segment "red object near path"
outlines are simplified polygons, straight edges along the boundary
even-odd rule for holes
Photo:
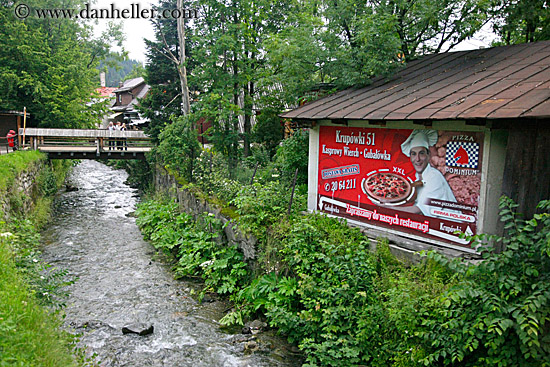
[[[15,148],[15,137],[18,135],[16,135],[14,130],[10,130],[7,135],[6,137],[8,142],[8,146],[12,148]]]

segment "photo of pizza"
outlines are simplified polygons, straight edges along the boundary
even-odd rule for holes
[[[364,190],[370,197],[380,202],[389,203],[398,202],[407,199],[407,198],[411,192],[411,185],[404,177],[391,173],[377,173],[368,177],[364,182]]]

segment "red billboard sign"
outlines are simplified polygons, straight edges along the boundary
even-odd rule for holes
[[[468,242],[460,238],[458,232],[470,235],[476,234],[480,191],[484,134],[480,132],[465,132],[426,130],[367,128],[321,126],[319,139],[318,196],[318,208],[323,212],[377,226],[463,246],[468,246]]]

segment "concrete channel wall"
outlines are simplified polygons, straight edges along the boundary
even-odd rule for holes
[[[182,187],[173,176],[171,176],[163,167],[156,167],[154,174],[154,179],[155,191],[159,192],[164,192],[177,201],[182,211],[191,215],[196,219],[208,212],[223,223],[223,238],[228,244],[232,245],[236,244],[243,253],[245,260],[251,260],[256,258],[256,249],[257,239],[252,236],[243,234],[236,226],[235,222],[221,214],[221,209],[202,199],[198,198],[189,190]]]
[[[154,178],[155,190],[163,192],[167,194],[178,202],[182,211],[192,215],[194,218],[198,218],[205,213],[210,213],[220,220],[224,225],[223,240],[230,244],[236,244],[243,253],[246,260],[252,260],[256,258],[257,250],[256,248],[257,240],[254,236],[245,235],[237,229],[235,222],[221,214],[221,209],[215,207],[210,203],[202,199],[198,198],[189,190],[181,187],[177,180],[161,167],[156,167],[154,174]],[[435,250],[450,258],[459,257],[465,257],[464,253],[459,251],[435,246],[430,244],[408,239],[372,229],[368,229],[360,227],[362,233],[370,240],[372,250],[374,251],[379,240],[386,240],[392,253],[402,261],[416,263],[420,261],[419,251],[424,251]],[[347,224],[353,227],[355,226],[352,222]]]

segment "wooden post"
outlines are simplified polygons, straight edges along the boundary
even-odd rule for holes
[[[293,197],[295,190],[295,186],[297,178],[298,171],[298,167],[295,172],[295,174],[292,187],[292,191],[290,200],[288,210],[288,215],[290,215],[293,198]]]
[[[26,125],[26,107],[24,107],[24,111],[22,112],[24,112],[23,123],[23,143],[22,147],[24,146],[25,142]]]
[[[18,115],[16,119],[17,119],[17,131],[18,147],[21,147],[21,137],[20,133],[21,125],[21,116]]]
[[[253,184],[254,178],[258,168],[259,164],[259,162],[257,162],[255,168],[254,172],[251,179],[250,184],[251,185]]]

